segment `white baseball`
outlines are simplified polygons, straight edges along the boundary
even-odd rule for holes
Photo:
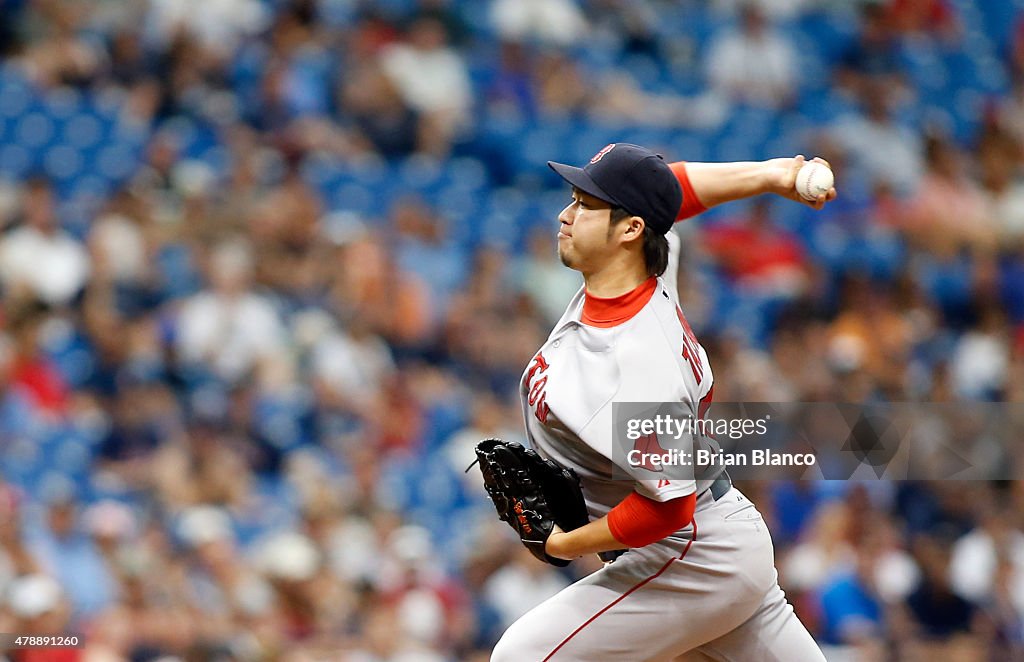
[[[800,196],[809,201],[816,201],[819,196],[827,194],[834,184],[834,175],[830,168],[820,163],[811,161],[804,164],[797,174],[795,187]]]

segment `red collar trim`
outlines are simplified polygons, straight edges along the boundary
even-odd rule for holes
[[[614,327],[627,321],[633,317],[646,305],[653,295],[657,285],[656,277],[651,277],[631,291],[618,297],[604,298],[585,293],[581,322],[590,326],[605,328]]]

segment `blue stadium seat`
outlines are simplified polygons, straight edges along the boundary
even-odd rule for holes
[[[0,80],[0,116],[11,118],[18,118],[24,115],[29,109],[33,101],[33,95],[28,85],[17,79]]]
[[[15,125],[15,139],[23,146],[31,150],[40,149],[49,144],[54,139],[56,130],[54,122],[44,110],[36,110],[25,115],[18,119]]]
[[[92,113],[85,111],[76,114],[65,123],[63,127],[62,138],[64,142],[74,147],[81,149],[92,147],[104,139],[105,128],[102,122]]]
[[[43,161],[44,167],[48,175],[62,183],[68,182],[77,178],[83,172],[84,164],[81,152],[66,144],[58,143],[46,151]]]
[[[443,179],[444,169],[439,161],[429,157],[414,155],[403,160],[398,167],[398,174],[401,188],[423,194],[433,192]]]
[[[112,182],[122,182],[128,179],[138,169],[139,161],[137,153],[128,146],[120,143],[113,143],[101,149],[95,165],[99,174]]]
[[[76,89],[64,86],[56,88],[50,91],[45,95],[44,100],[48,113],[52,118],[62,120],[69,120],[79,113],[83,103],[83,94]]]
[[[28,175],[34,167],[34,162],[32,152],[20,144],[9,142],[6,144],[0,144],[0,172],[15,179],[21,179]]]
[[[64,440],[53,452],[48,454],[48,461],[67,475],[75,477],[87,473],[91,463],[91,451],[88,445],[80,439],[71,437]]]

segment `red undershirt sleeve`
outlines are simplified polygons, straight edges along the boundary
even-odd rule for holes
[[[701,213],[707,209],[700,201],[695,192],[689,179],[686,168],[686,162],[682,161],[669,164],[669,166],[679,182],[683,193],[683,201],[676,219],[677,221],[686,219]]]
[[[696,502],[696,494],[678,497],[662,503],[633,492],[608,513],[608,526],[614,538],[628,548],[640,548],[657,541],[682,528],[692,521]]]

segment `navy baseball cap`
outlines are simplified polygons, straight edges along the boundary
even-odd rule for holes
[[[548,165],[567,182],[584,192],[625,210],[630,214],[641,217],[651,227],[663,235],[672,228],[682,204],[682,189],[676,177],[661,155],[637,145],[626,143],[612,143],[603,148],[582,168],[549,161]]]

